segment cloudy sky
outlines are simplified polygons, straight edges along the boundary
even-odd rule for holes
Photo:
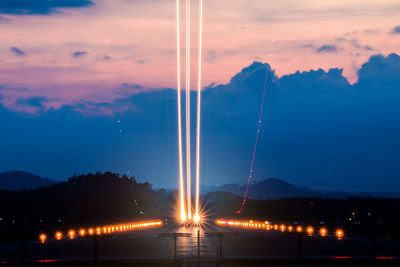
[[[309,0],[205,1],[204,20],[204,76],[202,81],[205,86],[203,113],[203,181],[208,184],[246,181],[257,122],[257,116],[262,89],[261,77],[268,66],[253,61],[269,64],[272,68],[255,171],[255,180],[273,176],[297,183],[324,189],[355,190],[400,190],[399,143],[400,105],[400,64],[398,56],[400,44],[400,3],[392,0],[363,0],[313,1]],[[25,170],[57,179],[64,179],[74,173],[107,170],[133,174],[158,186],[169,186],[176,184],[176,109],[175,0],[37,0],[0,1],[0,29],[2,36],[0,47],[0,131],[1,171],[14,169]],[[193,1],[193,56],[196,57],[196,11],[197,1]]]

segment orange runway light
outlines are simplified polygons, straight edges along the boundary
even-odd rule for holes
[[[288,231],[291,232],[293,231],[293,226],[288,226]]]
[[[276,223],[274,226],[274,230],[278,230],[278,225]]]
[[[342,229],[338,229],[336,232],[336,236],[338,239],[342,239],[344,236],[344,231]]]
[[[68,235],[70,239],[74,239],[76,234],[74,230],[70,230],[68,233]]]
[[[44,234],[40,234],[39,239],[42,244],[46,242],[47,236]]]
[[[94,229],[93,228],[89,228],[88,230],[88,234],[91,235],[95,234],[94,233]]]
[[[97,227],[96,229],[96,233],[97,235],[101,235],[101,228]]]
[[[56,240],[61,240],[63,235],[62,232],[56,232],[55,235]]]
[[[280,228],[283,233],[286,229],[286,226],[285,225],[281,225]]]
[[[300,233],[301,232],[303,231],[302,227],[300,226],[299,225],[296,229],[296,231]]]
[[[85,229],[80,229],[79,234],[81,237],[84,237],[86,233]]]
[[[324,237],[327,235],[327,229],[325,228],[321,228],[320,230],[320,234],[323,238]]]
[[[310,226],[309,227],[308,226],[306,230],[308,235],[312,235],[314,232],[314,228]]]

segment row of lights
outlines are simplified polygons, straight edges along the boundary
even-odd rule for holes
[[[69,230],[67,234],[68,238],[72,240],[77,236],[84,237],[87,235],[91,236],[96,235],[113,234],[111,233],[120,232],[131,231],[135,229],[141,229],[151,227],[155,227],[162,226],[163,222],[159,220],[155,221],[137,223],[133,223],[113,225],[106,226],[93,228],[87,228],[89,229],[82,228],[77,232],[74,230]],[[55,240],[62,240],[64,235],[61,231],[57,231],[54,235]],[[48,238],[46,234],[43,233],[39,235],[39,239],[41,243],[45,243]]]
[[[259,229],[274,230],[283,232],[287,231],[290,232],[294,232],[303,233],[304,231],[303,227],[301,226],[294,227],[290,225],[289,226],[283,225],[285,224],[279,225],[278,224],[272,225],[267,221],[263,223],[250,221],[237,221],[221,220],[217,220],[216,223],[217,225],[246,228]],[[342,239],[344,236],[344,231],[341,229],[336,229],[335,234],[338,239]],[[305,227],[305,231],[308,235],[312,235],[315,233],[315,229],[311,226]],[[319,229],[319,234],[324,237],[328,235],[328,231],[326,228],[323,227]]]

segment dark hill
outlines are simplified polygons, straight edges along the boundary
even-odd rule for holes
[[[249,186],[248,197],[252,199],[263,199],[265,200],[270,199],[293,198],[305,198],[314,197],[338,199],[346,199],[352,197],[369,198],[367,197],[380,198],[400,198],[400,192],[373,192],[355,193],[336,191],[321,191],[306,187],[305,186],[295,185],[283,180],[274,178],[271,178],[260,181]],[[240,185],[236,184],[226,184],[217,187],[209,186],[203,186],[202,189],[203,189],[202,193],[206,193],[216,191],[226,192],[238,195],[243,195],[246,189],[247,184]]]
[[[117,174],[107,172],[70,177],[68,181],[30,191],[0,191],[0,202],[9,204],[0,206],[0,213],[5,224],[15,222],[15,224],[40,225],[44,227],[59,227],[71,225],[93,225],[114,222],[144,219],[153,217],[159,218],[169,209],[165,208],[170,200],[165,190],[154,191],[149,183],[137,183],[135,178],[125,176],[121,177]]]
[[[26,172],[18,171],[10,171],[8,172],[4,172],[0,173],[0,190],[8,190],[12,191],[25,190],[37,189],[43,186],[48,186],[58,183],[55,181],[47,178],[43,178],[39,176]]]

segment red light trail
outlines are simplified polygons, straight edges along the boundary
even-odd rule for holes
[[[266,75],[263,92],[261,105],[258,124],[256,137],[254,146],[253,150],[253,154],[251,164],[248,180],[248,181],[244,197],[240,208],[236,213],[236,214],[240,214],[243,208],[246,201],[249,187],[253,171],[254,164],[256,153],[259,135],[261,123],[263,109],[267,84],[269,68],[268,64],[267,66]]]
[[[239,210],[234,213],[239,214],[240,214],[243,209],[244,206],[247,198],[248,191],[252,176],[254,164],[256,153],[259,135],[261,123],[263,109],[265,96],[267,85],[269,69],[270,69],[269,65],[267,65],[267,67],[265,81],[264,85],[262,98],[260,110],[257,131],[253,152],[248,181],[244,197],[241,206]],[[277,3],[275,0],[275,11],[277,8]],[[274,22],[274,16],[272,16],[272,22]],[[274,41],[273,39],[272,42]]]

